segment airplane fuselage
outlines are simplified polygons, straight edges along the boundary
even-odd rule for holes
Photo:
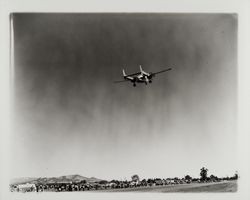
[[[124,79],[131,81],[134,85],[135,87],[135,83],[146,83],[144,84],[151,83],[152,81],[153,76],[152,78],[152,76],[143,74],[140,74],[136,76],[124,76]]]

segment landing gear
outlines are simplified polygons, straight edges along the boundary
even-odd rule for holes
[[[152,83],[152,80],[149,80],[149,83]]]
[[[133,83],[133,86],[136,87],[136,83]]]

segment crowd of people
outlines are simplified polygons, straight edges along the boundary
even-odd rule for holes
[[[11,191],[24,192],[35,192],[52,191],[56,192],[71,191],[82,191],[99,190],[118,189],[125,188],[144,187],[148,187],[168,185],[187,184],[193,183],[210,182],[218,182],[226,180],[232,180],[235,178],[233,177],[219,178],[212,175],[205,180],[201,180],[200,178],[193,178],[187,175],[183,178],[170,178],[162,179],[158,178],[150,179],[144,179],[140,181],[138,177],[132,176],[132,180],[130,181],[124,180],[126,181],[120,181],[116,180],[108,181],[103,180],[96,182],[87,182],[84,180],[77,182],[72,182],[40,183],[32,183],[18,184],[14,184],[10,185]]]

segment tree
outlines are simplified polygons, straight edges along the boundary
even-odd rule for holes
[[[146,179],[143,179],[141,182],[142,185],[147,185],[147,183]]]
[[[211,176],[210,174],[210,180],[213,181],[218,181],[218,177],[212,174]]]
[[[101,180],[100,182],[99,180],[99,184],[107,184],[109,182],[105,180]]]
[[[201,170],[200,173],[200,177],[202,178],[199,178],[203,181],[207,180],[207,175],[208,169],[204,167],[203,167],[199,170]]]
[[[86,184],[88,182],[85,180],[81,180],[80,183],[82,184]]]
[[[185,178],[185,180],[191,181],[192,179],[193,178],[189,175],[187,175],[183,178]]]
[[[148,179],[147,182],[149,184],[153,183],[154,182],[153,179]]]
[[[238,172],[236,171],[233,177],[230,178],[233,180],[237,180],[238,178]]]
[[[131,177],[132,181],[136,181],[135,182],[139,181],[139,176],[138,175],[134,175]]]

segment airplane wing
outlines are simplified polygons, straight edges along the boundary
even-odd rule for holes
[[[173,68],[170,68],[163,70],[153,73],[154,75],[157,74],[165,72],[171,70]]]
[[[119,81],[114,81],[114,83],[118,83],[130,81],[128,80],[121,80]]]
[[[133,76],[141,74],[141,72],[139,72],[135,73],[126,75],[126,77],[129,76]]]

